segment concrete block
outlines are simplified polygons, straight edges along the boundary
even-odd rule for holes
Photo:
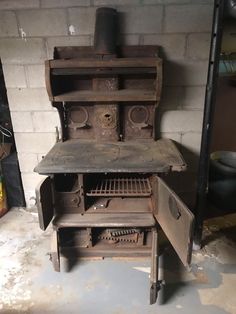
[[[56,142],[56,134],[54,133],[15,133],[16,146],[18,154],[19,153],[32,153],[37,154],[39,153],[44,154],[48,152]]]
[[[117,39],[118,45],[139,45],[140,41],[140,37],[141,37],[140,35],[132,34],[119,34]],[[94,38],[93,36],[89,36],[91,37],[91,44],[93,47],[94,42]]]
[[[121,5],[139,5],[140,1],[138,0],[94,0],[94,4],[95,6],[112,5],[116,5],[114,6]]]
[[[44,154],[40,153],[42,154],[37,154],[38,162],[40,162],[45,156],[45,152]]]
[[[64,46],[90,46],[90,36],[86,35],[87,36],[76,36],[72,35],[74,36],[60,37],[54,37],[48,38],[47,37],[46,42],[48,53],[48,58],[53,58],[53,52],[55,47]]]
[[[27,208],[29,208],[36,204],[35,191],[36,187],[47,177],[33,172],[31,173],[21,173],[22,180],[24,191],[26,203]]]
[[[56,127],[60,128],[60,124],[59,117],[58,113],[53,111],[45,111],[43,112],[32,112],[32,116],[34,129],[35,132],[55,132],[56,128]]]
[[[68,7],[85,6],[90,6],[90,0],[65,0],[41,0],[41,7],[44,8],[51,8]]]
[[[180,101],[183,109],[186,110],[203,110],[205,97],[205,91],[206,87],[204,86],[185,86],[183,90],[183,96]]]
[[[207,32],[211,31],[213,10],[213,5],[203,4],[189,4],[185,5],[172,5],[166,6],[165,14],[164,27],[164,31],[170,33],[178,33],[201,32]]]
[[[43,39],[37,38],[27,38],[26,40],[22,39],[12,38],[5,38],[0,40],[0,54],[3,65],[4,63],[17,64],[21,65],[24,64],[29,64],[42,63],[46,58],[46,50],[44,44]]]
[[[174,133],[166,132],[162,132],[160,135],[161,138],[165,138],[170,139],[178,143],[181,143],[181,133]]]
[[[9,65],[5,64],[4,66],[3,64],[3,71],[5,84],[7,88],[13,88],[17,87],[22,88],[26,87],[26,80],[24,67],[20,65]]]
[[[25,70],[27,79],[27,83],[28,87],[32,88],[45,87],[45,68],[44,64],[40,64],[42,65],[31,65],[25,66]]]
[[[0,10],[11,10],[22,9],[27,8],[25,9],[35,8],[39,8],[40,4],[40,0],[5,0],[1,0],[0,3]]]
[[[119,44],[122,45],[138,45],[140,40],[140,35],[132,34],[120,34],[119,38],[118,39]]]
[[[10,11],[1,11],[0,14],[0,37],[15,37],[19,36],[17,25],[16,17],[14,12]]]
[[[14,132],[33,132],[33,126],[31,112],[26,112],[23,111],[19,112],[11,112],[11,118]]]
[[[184,58],[186,42],[186,35],[180,34],[153,34],[151,35],[144,35],[144,45],[156,45],[160,46],[160,56],[164,58],[165,59],[175,59]]]
[[[165,110],[169,109],[176,110],[181,108],[181,100],[183,97],[183,87],[177,86],[163,86],[163,87],[160,104],[159,107],[162,109],[160,110]]]
[[[28,10],[18,11],[17,14],[20,26],[26,37],[35,36],[46,36],[67,35],[68,33],[67,28],[66,11],[62,9],[42,9],[40,10]]]
[[[201,142],[201,132],[194,133],[190,132],[191,133],[184,133],[182,136],[182,145],[190,152],[194,153],[199,154]]]
[[[150,34],[162,32],[163,8],[162,6],[133,6],[121,7],[123,6],[118,7],[120,28],[120,33],[137,34],[145,34],[149,33]]]
[[[164,72],[164,81],[165,85],[178,86],[192,86],[197,85],[197,86],[206,84],[207,79],[208,61],[181,60],[169,61],[168,59],[165,63]]]
[[[186,53],[187,57],[194,59],[200,59],[207,60],[209,59],[210,43],[211,37],[210,33],[206,33],[202,34],[198,33],[200,34],[189,34],[187,38],[187,46]]]
[[[68,9],[69,15],[69,25],[75,30],[74,35],[85,35],[94,34],[95,22],[95,14],[96,8],[92,7],[82,7],[80,8],[70,8]]]
[[[37,154],[27,153],[18,153],[18,157],[20,169],[21,172],[33,172],[33,170],[38,163],[38,158]]]
[[[180,110],[174,111],[170,110],[172,111],[166,111],[162,113],[161,122],[160,128],[161,132],[167,132],[174,133],[179,132],[183,133],[192,132],[201,132],[202,124],[202,119],[203,113],[200,111],[186,111]]]
[[[28,88],[26,89],[8,88],[7,92],[10,110],[13,111],[32,111],[37,110],[39,111],[52,110],[52,107],[47,94],[46,89],[42,88],[31,88],[33,89]]]
[[[196,4],[196,0],[142,0],[142,2],[144,5],[157,4],[169,5],[170,4],[175,4],[179,5],[184,4]],[[200,4],[213,4],[214,0],[198,0],[197,3]]]
[[[171,4],[175,3],[179,4],[183,3],[187,3],[191,0],[143,0],[143,4],[147,4],[147,5],[151,4],[155,5],[153,4]]]
[[[201,4],[201,3],[204,4],[212,4],[213,5],[214,4],[214,0],[198,0],[198,3]],[[196,4],[196,0],[190,0],[191,3]]]

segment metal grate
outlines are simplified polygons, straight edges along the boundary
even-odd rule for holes
[[[98,182],[95,189],[91,189],[87,194],[87,196],[150,196],[151,194],[151,187],[150,182],[148,178],[106,178]]]

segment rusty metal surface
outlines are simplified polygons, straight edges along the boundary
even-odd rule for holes
[[[52,262],[53,267],[56,272],[60,272],[60,254],[59,249],[58,236],[58,232],[55,230],[54,229],[52,234],[51,241],[51,247],[50,258]]]
[[[51,179],[52,178],[48,177],[42,181],[36,188],[36,202],[38,211],[39,225],[42,230],[46,230],[47,227],[51,221],[53,217],[54,213],[53,199],[52,184]]]
[[[108,106],[104,105],[100,104],[102,105],[96,105],[94,109],[94,128],[96,129],[95,136],[97,142],[118,141],[119,139],[119,110],[118,105],[113,104]]]
[[[83,175],[71,174],[58,174],[54,175],[53,184],[53,195],[55,211],[55,214],[72,213],[79,213],[84,212],[85,208],[84,194],[83,179]]]
[[[95,138],[97,142],[115,141],[119,140],[119,136],[120,132],[119,127],[119,109],[118,104],[113,103],[108,105],[100,103],[94,106],[94,127],[96,130],[95,134]],[[105,96],[106,92],[115,91],[118,89],[118,77],[110,77],[101,78],[95,77],[92,81],[93,91],[98,92],[102,91]]]
[[[159,101],[161,92],[162,80],[162,61],[157,57],[156,59],[147,57],[139,58],[121,58],[113,56],[105,61],[104,59],[93,60],[90,64],[87,58],[82,58],[82,60],[53,60],[46,64],[48,69],[46,73],[47,76],[46,81],[50,100],[59,102],[66,101],[96,102],[133,101],[150,101],[154,102]],[[93,82],[99,81],[104,82],[103,86],[99,85],[104,88],[97,89]],[[102,94],[101,90],[108,91]],[[113,84],[116,88],[110,88]]]
[[[115,227],[151,227],[156,225],[156,222],[154,218],[152,213],[136,213],[123,212],[119,213],[107,213],[109,214],[101,213],[97,213],[75,214],[66,214],[59,216],[58,214],[53,220],[53,224],[56,228],[73,227]]]
[[[87,105],[79,105],[79,103],[70,103],[65,105],[65,109],[67,121],[62,120],[63,130],[65,134],[65,124],[67,125],[68,139],[94,139],[106,141],[113,140],[130,140],[135,138],[140,139],[146,139],[154,137],[155,133],[154,130],[156,106],[150,105],[125,104],[123,108],[118,108],[118,106],[113,104],[105,105],[95,105],[91,104]]]
[[[86,197],[90,199],[91,199],[91,203],[89,205],[86,210],[87,213],[106,213],[104,214],[115,213],[128,212],[132,215],[134,213],[150,213],[153,211],[153,207],[149,197],[140,197],[142,196],[136,197],[129,197],[125,196],[119,197],[115,196],[111,197],[104,197],[98,196],[100,197]]]
[[[162,227],[184,264],[189,263],[193,217],[186,207],[156,174],[185,170],[186,165],[180,153],[172,141],[167,139],[156,140],[156,115],[162,87],[162,61],[158,56],[158,46],[116,47],[117,10],[109,8],[99,8],[96,13],[94,47],[57,47],[54,52],[54,60],[46,61],[46,82],[48,94],[53,106],[58,109],[62,128],[62,141],[55,145],[34,170],[41,174],[50,174],[53,182],[52,196],[45,187],[38,192],[42,220],[41,224],[46,228],[53,215],[52,208],[55,207],[53,222],[53,242],[51,257],[55,270],[60,270],[60,254],[66,257],[85,256],[151,256],[150,293],[150,304],[155,303],[160,286],[158,279],[158,245],[157,222]],[[52,205],[50,210],[48,204]]]
[[[152,242],[151,259],[151,263],[150,282],[150,304],[154,304],[156,301],[158,293],[159,288],[160,288],[158,280],[158,260],[159,256],[158,247],[158,233],[156,228],[155,227],[152,231]]]
[[[89,60],[92,59],[96,59],[96,55],[94,53],[94,47],[90,46],[63,46],[59,47],[55,47],[54,50],[54,60],[67,59],[78,59],[85,58]],[[131,46],[118,46],[116,51],[119,58],[135,58],[133,57],[142,58],[153,57],[155,58],[159,56],[159,46],[155,45],[135,45]]]
[[[59,173],[80,173],[125,172],[130,173],[134,172],[143,173],[150,173],[167,172],[171,170],[176,171],[185,170],[186,165],[180,153],[172,141],[167,139],[161,139],[157,141],[132,141],[124,142],[98,143],[91,141],[81,140],[79,141],[73,140],[57,143],[39,164],[35,169],[35,171],[42,174]]]
[[[130,105],[128,103],[124,108],[123,110],[124,114],[124,137],[127,141],[133,138],[141,139],[150,138],[154,137],[154,122],[156,106],[150,105],[146,103],[144,104],[136,104],[138,103]]]
[[[134,177],[114,177],[110,176],[109,178],[105,177],[98,181],[95,186],[90,189],[86,194],[88,196],[111,196],[115,197],[134,196],[138,197],[139,196],[151,196],[151,185],[149,179],[142,176],[136,176]]]
[[[136,256],[141,255],[150,256],[150,250],[153,243],[152,234],[152,230],[148,228],[73,228],[63,228],[58,231],[61,246],[60,250],[62,255],[69,257],[84,256],[101,256],[105,257],[124,256]]]
[[[119,244],[123,245],[123,241],[124,243],[125,244],[131,244],[133,243],[139,245],[143,245],[144,243],[143,242],[144,238],[143,233],[141,229],[127,228],[115,228],[113,229],[105,229],[99,232],[96,238],[96,241],[101,241],[105,243],[112,244]]]
[[[67,125],[67,138],[74,139],[91,139],[95,138],[94,119],[94,106],[91,104],[84,105],[80,105],[80,103],[67,103],[64,110],[65,110],[66,116],[65,114],[66,119],[62,122],[62,125]]]
[[[186,206],[180,199],[165,183],[160,177],[155,176],[153,181],[154,201],[155,210],[154,214],[156,219],[174,248],[184,265],[187,266],[190,262],[191,258],[192,246],[193,224],[194,220],[194,216]]]

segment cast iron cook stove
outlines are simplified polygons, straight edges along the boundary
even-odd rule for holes
[[[172,141],[168,139],[157,139],[156,132],[157,128],[155,124],[162,83],[162,61],[158,56],[158,46],[116,46],[117,11],[109,8],[99,8],[96,13],[96,19],[94,47],[56,47],[54,53],[54,60],[46,61],[46,82],[48,94],[53,106],[58,109],[62,131],[62,140],[55,145],[35,169],[38,173],[49,175],[36,191],[40,226],[44,231],[52,219],[53,229],[51,257],[55,271],[60,271],[60,255],[67,258],[84,257],[138,257],[145,256],[151,258],[151,276],[150,303],[155,303],[160,285],[158,279],[158,228],[162,228],[182,261],[186,266],[190,261],[193,218],[192,214],[175,194],[164,182],[161,177],[171,171],[183,171],[187,165]]]

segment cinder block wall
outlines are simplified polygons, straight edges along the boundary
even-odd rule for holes
[[[54,144],[56,139],[55,127],[59,125],[57,113],[52,109],[45,90],[44,73],[44,60],[52,57],[54,46],[73,45],[91,45],[93,41],[95,14],[96,7],[105,5],[117,8],[121,14],[121,43],[131,45],[156,44],[162,46],[162,57],[164,57],[164,86],[162,102],[160,106],[161,116],[160,129],[163,136],[171,138],[178,142],[184,156],[189,163],[189,169],[186,174],[179,176],[172,175],[171,181],[177,192],[184,194],[186,201],[190,200],[195,187],[195,177],[200,141],[205,88],[206,81],[213,7],[213,0],[64,0],[0,0],[0,57],[2,62],[20,166],[26,198],[28,206],[34,204],[35,186],[43,178],[32,171],[34,167]]]

